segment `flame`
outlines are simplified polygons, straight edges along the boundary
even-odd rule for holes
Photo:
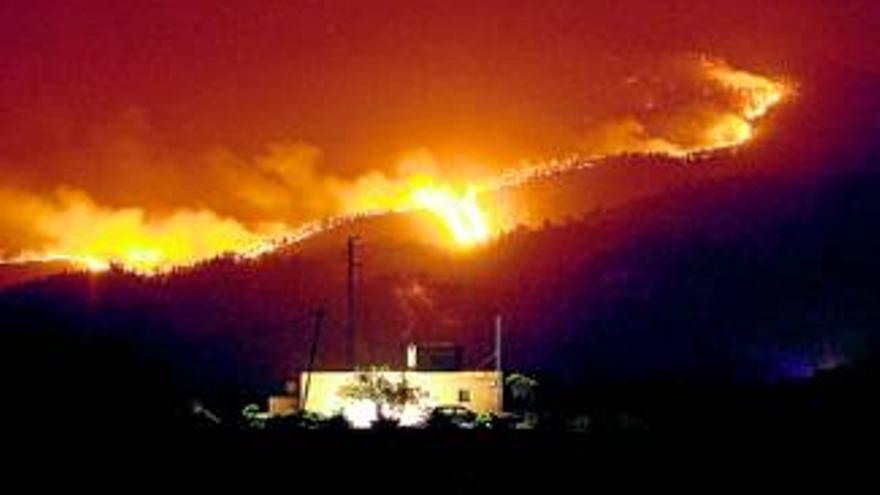
[[[471,246],[486,241],[489,237],[489,228],[486,215],[477,204],[477,188],[471,184],[463,194],[458,194],[450,187],[427,186],[414,190],[411,195],[413,204],[416,208],[424,209],[441,218],[456,243],[461,246]]]
[[[61,191],[59,204],[41,204],[42,211],[37,220],[37,229],[42,236],[52,241],[53,248],[45,252],[25,253],[15,258],[16,262],[40,260],[66,261],[91,272],[106,271],[115,265],[142,274],[153,274],[183,265],[189,265],[220,253],[241,250],[257,243],[270,233],[270,226],[262,226],[262,232],[252,231],[232,219],[222,218],[207,210],[179,210],[167,216],[148,217],[143,210],[136,208],[110,209],[97,206],[90,197],[78,191]]]
[[[100,272],[117,265],[142,274],[154,274],[179,266],[187,266],[223,253],[231,253],[241,258],[253,258],[361,217],[419,210],[430,212],[441,220],[454,246],[469,247],[483,243],[502,230],[481,207],[478,200],[482,193],[497,191],[540,178],[595,165],[581,156],[576,155],[538,164],[525,163],[498,176],[466,181],[445,178],[438,171],[446,169],[423,156],[401,168],[394,178],[374,171],[351,182],[330,178],[322,182],[310,175],[304,178],[294,173],[302,167],[303,160],[272,162],[272,170],[281,171],[287,183],[306,183],[337,200],[342,214],[309,222],[294,228],[279,223],[252,227],[205,209],[183,209],[158,217],[149,215],[139,207],[112,209],[98,206],[84,193],[64,193],[60,205],[37,198],[22,217],[36,218],[37,232],[45,241],[45,248],[26,253],[7,261],[66,260],[89,271]],[[742,145],[754,137],[756,122],[783,100],[790,91],[787,85],[760,75],[733,68],[723,62],[706,58],[700,61],[699,70],[703,78],[733,100],[722,109],[714,108],[692,118],[679,118],[687,123],[692,142],[685,144],[664,136],[654,136],[639,121],[631,119],[620,122],[608,138],[616,142],[602,149],[602,153],[647,152],[684,156]],[[14,208],[17,201],[7,201]]]
[[[726,88],[736,92],[739,100],[739,110],[746,121],[754,121],[764,116],[775,106],[782,101],[789,91],[787,86],[783,82],[775,81],[759,75],[733,68],[721,61],[706,58],[701,62],[707,77]]]
[[[453,245],[460,247],[472,246],[486,241],[490,238],[492,230],[489,217],[481,208],[478,202],[478,195],[486,189],[478,182],[442,178],[442,168],[431,154],[423,149],[402,156],[398,166],[398,176],[389,178],[383,174],[375,173],[359,178],[355,183],[342,185],[340,189],[340,196],[344,198],[344,209],[353,213],[381,214],[393,212],[426,211],[440,220]]]
[[[591,129],[580,145],[593,156],[603,156],[622,153],[653,153],[685,158],[696,154],[743,145],[755,136],[757,122],[789,95],[792,91],[788,84],[757,74],[734,68],[723,61],[707,57],[686,60],[678,77],[684,79],[676,83],[671,83],[659,89],[661,94],[677,88],[681,93],[671,92],[675,96],[688,96],[694,102],[673,107],[658,103],[652,92],[658,90],[649,83],[642,91],[646,100],[640,111],[602,121]],[[641,79],[634,77],[627,80],[633,85]]]
[[[699,151],[707,151],[732,147],[747,143],[754,135],[755,123],[781,102],[791,92],[785,83],[756,74],[733,68],[724,62],[714,59],[704,58],[701,63],[702,69],[707,78],[717,84],[723,89],[732,92],[735,99],[735,112],[721,113],[713,124],[709,126],[705,134],[707,145],[701,146]]]
[[[736,115],[730,114],[726,114],[719,117],[717,121],[708,128],[705,133],[706,139],[713,143],[713,149],[732,147],[746,142],[753,137],[754,131],[750,122]]]

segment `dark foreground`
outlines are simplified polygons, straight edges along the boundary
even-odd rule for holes
[[[31,484],[71,486],[98,484],[116,490],[136,485],[140,489],[177,489],[222,490],[234,489],[299,491],[313,486],[320,493],[335,493],[340,487],[354,487],[366,492],[490,493],[549,490],[553,493],[582,492],[585,488],[646,486],[656,488],[670,482],[692,484],[703,488],[762,487],[822,486],[837,489],[870,479],[877,450],[874,432],[843,427],[833,430],[800,426],[779,431],[729,428],[714,431],[573,433],[542,431],[438,431],[400,430],[378,431],[148,431],[93,432],[85,431],[54,432],[49,436],[36,432],[19,431],[14,443],[6,442],[7,451],[17,454],[7,462],[10,474],[26,477]]]

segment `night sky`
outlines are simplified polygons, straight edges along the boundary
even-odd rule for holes
[[[278,143],[299,143],[320,151],[319,173],[350,176],[370,170],[391,170],[401,153],[424,148],[452,166],[500,167],[524,158],[546,158],[574,146],[592,122],[633,105],[632,96],[621,90],[622,82],[662,59],[695,52],[720,57],[735,65],[789,77],[800,60],[828,60],[876,72],[879,64],[876,2],[650,1],[560,1],[551,3],[520,1],[302,1],[226,2],[189,0],[144,2],[35,0],[27,2],[5,1],[0,6],[0,175],[5,188],[44,196],[62,186],[87,192],[98,204],[114,207],[141,206],[153,211],[208,205],[217,212],[253,221],[270,210],[240,206],[228,197],[221,205],[211,195],[227,193],[225,182],[210,175],[213,162],[239,162],[246,168]],[[310,212],[308,206],[284,204],[284,209]]]
[[[624,155],[483,196],[523,211],[483,247],[457,250],[413,241],[427,222],[418,214],[386,214],[345,225],[364,234],[362,285],[364,344],[375,360],[394,364],[404,343],[417,339],[464,342],[469,365],[481,361],[494,314],[504,313],[509,363],[564,387],[592,387],[590,394],[559,392],[560,403],[594,400],[594,391],[633,379],[663,379],[673,384],[760,383],[823,379],[825,371],[877,370],[878,214],[877,85],[880,75],[880,4],[874,1],[516,1],[103,1],[0,1],[0,320],[4,342],[3,375],[31,405],[61,373],[90,386],[88,401],[136,410],[148,402],[164,415],[192,397],[208,397],[238,415],[244,398],[260,401],[303,365],[311,336],[309,315],[319,306],[329,314],[317,365],[341,368],[344,364],[345,229],[330,230],[255,260],[212,258],[313,220],[365,209],[364,193],[394,196],[407,173],[427,170],[441,185],[478,182],[519,166],[521,160],[542,161],[574,153],[643,152],[660,142],[700,148],[699,128],[740,112],[736,91],[707,84],[705,61],[752,81],[780,83],[790,92],[764,120],[736,121],[752,132],[741,146],[695,155]],[[66,262],[90,253],[151,266],[209,262],[155,277],[102,267],[44,278],[70,269]],[[134,382],[163,401],[113,394]],[[84,397],[75,387],[59,387],[63,401]],[[661,392],[648,392],[646,401],[670,405]]]

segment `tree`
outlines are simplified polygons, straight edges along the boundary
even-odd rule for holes
[[[242,417],[246,426],[250,428],[259,429],[265,429],[267,424],[265,415],[261,414],[260,407],[256,404],[247,404],[242,410]]]
[[[399,414],[407,404],[416,404],[425,394],[420,388],[412,386],[408,383],[404,375],[403,379],[397,382],[390,381],[387,376],[387,367],[373,367],[366,370],[360,370],[352,381],[344,385],[339,392],[340,396],[346,398],[354,400],[366,400],[374,403],[376,414],[376,422],[381,425],[395,422],[395,420],[386,416],[385,410],[389,409]]]
[[[538,386],[538,381],[523,374],[513,373],[506,378],[505,382],[510,394],[512,409],[520,411],[532,410],[535,406],[536,400],[536,390]]]

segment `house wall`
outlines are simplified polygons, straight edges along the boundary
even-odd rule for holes
[[[399,383],[405,377],[409,383],[428,394],[419,404],[426,408],[444,405],[460,405],[479,413],[500,413],[502,406],[499,398],[498,387],[502,384],[500,373],[492,371],[384,371],[379,373],[393,383]],[[338,393],[342,386],[355,380],[357,373],[348,371],[338,372],[319,371],[312,373],[308,394],[302,407],[306,410],[331,415],[345,410],[350,403],[347,399],[340,397]],[[300,379],[300,390],[305,392],[307,373],[302,373]],[[463,390],[468,397],[462,397]],[[459,399],[468,398],[465,402]]]
[[[278,395],[274,396],[270,396],[268,402],[268,413],[272,416],[277,416],[292,413],[298,409],[298,398],[290,395]]]

